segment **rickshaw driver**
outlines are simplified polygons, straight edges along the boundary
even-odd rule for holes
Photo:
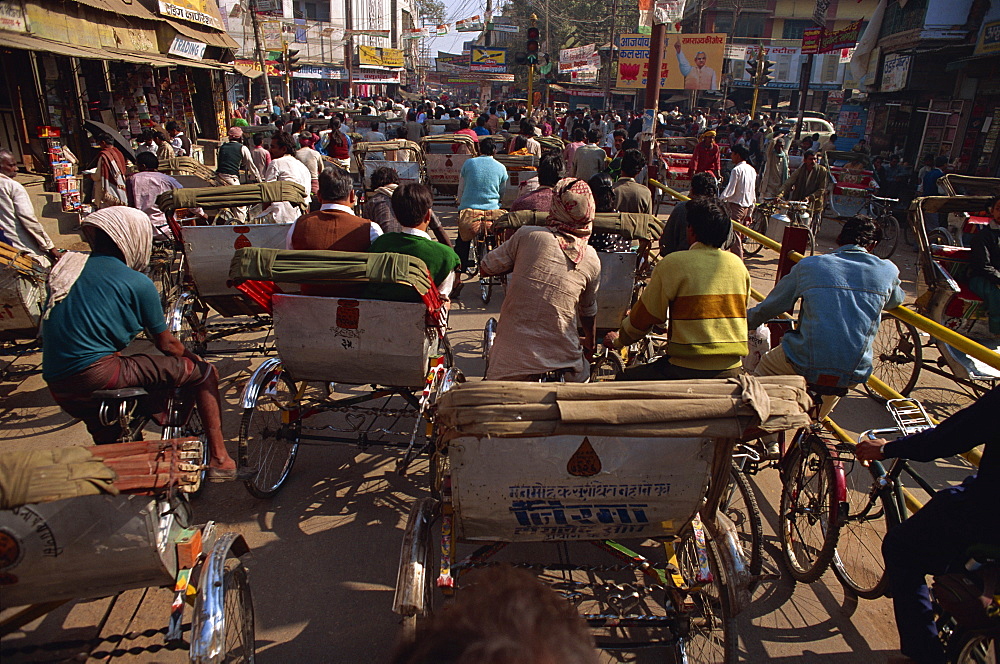
[[[829,180],[829,172],[827,168],[816,163],[816,156],[814,151],[808,150],[804,152],[801,166],[782,184],[778,191],[778,196],[793,201],[812,201],[812,214],[822,214],[821,202]]]
[[[152,225],[145,212],[124,206],[114,206],[94,212],[82,221],[82,231],[93,252],[89,255],[70,251],[49,274],[50,299],[42,325],[43,349],[43,375],[57,404],[70,415],[84,421],[95,443],[113,443],[120,434],[117,426],[106,427],[100,423],[98,402],[90,397],[93,391],[129,387],[145,387],[160,391],[178,387],[193,389],[208,439],[211,459],[208,477],[215,482],[236,479],[236,463],[228,454],[222,434],[218,375],[214,367],[190,352],[167,329],[158,292],[150,279],[141,272],[149,262],[152,243]],[[125,356],[120,353],[145,328],[163,355],[136,354]]]
[[[596,339],[597,294],[601,269],[597,252],[588,243],[596,208],[591,189],[587,183],[579,179],[563,178],[554,188],[546,226],[522,226],[508,240],[485,256],[479,266],[483,277],[512,273],[504,300],[486,375],[487,380],[538,380],[548,372],[563,371],[566,382],[586,382],[589,376],[588,357],[593,355]],[[582,327],[584,334],[582,342],[577,329]]]
[[[755,372],[759,376],[802,375],[809,384],[833,388],[845,388],[867,381],[872,372],[872,346],[881,321],[881,312],[901,305],[905,299],[896,265],[869,253],[879,239],[880,231],[871,217],[855,216],[846,221],[837,239],[839,247],[834,253],[807,257],[798,262],[761,303],[748,311],[748,327],[754,329],[793,307],[798,300],[802,301],[797,329],[784,334],[779,345],[763,355]],[[820,421],[831,412],[840,397],[824,394],[819,415]],[[767,440],[769,454],[777,453],[777,443]]]
[[[989,222],[987,227],[972,235],[970,244],[972,257],[969,288],[983,299],[986,305],[990,335],[995,339],[1000,339],[1000,195],[993,198],[988,208]]]
[[[651,363],[626,369],[621,380],[675,380],[736,377],[741,373],[741,360],[748,352],[747,341],[746,307],[751,285],[750,275],[741,259],[724,248],[733,228],[728,214],[715,199],[694,198],[686,203],[687,236],[691,247],[685,250],[672,252],[658,262],[639,300],[622,323],[619,332],[609,332],[605,337],[605,345],[619,348],[639,341],[655,326],[670,320],[667,354]]]
[[[509,178],[506,167],[494,158],[495,150],[495,141],[489,137],[483,137],[479,143],[480,155],[469,159],[462,166],[457,194],[459,217],[459,237],[455,243],[455,250],[462,262],[462,270],[470,266],[469,255],[471,244],[482,227],[488,233],[493,223],[501,214],[500,203],[504,187]]]

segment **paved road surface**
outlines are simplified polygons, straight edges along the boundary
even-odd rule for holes
[[[272,500],[255,500],[238,484],[210,485],[195,506],[197,520],[215,519],[225,528],[243,533],[254,552],[249,564],[257,621],[257,647],[260,662],[386,662],[400,627],[391,609],[402,529],[412,500],[426,493],[426,462],[418,462],[405,478],[393,473],[394,454],[372,449],[304,446],[285,489]],[[787,580],[764,583],[740,621],[742,649],[745,661],[878,663],[898,647],[889,600],[852,602],[829,571],[817,584],[796,585]],[[36,661],[97,661],[184,662],[183,653],[162,649],[160,629],[166,624],[170,599],[167,590],[131,591],[116,599],[71,603],[3,639],[0,653],[5,663]],[[41,362],[38,354],[22,357],[0,384],[0,437],[6,444],[37,448],[87,443],[86,431],[52,404],[39,374],[30,371]],[[467,288],[452,314],[450,335],[459,366],[473,381],[482,375],[481,331],[488,316],[497,316],[503,298],[498,292],[488,307],[483,307],[474,288]],[[216,361],[224,384],[225,430],[234,437],[239,425],[238,399],[245,380],[261,358],[226,358]],[[852,432],[891,424],[882,407],[856,390],[834,412],[839,423]],[[770,568],[776,570],[775,508],[780,490],[774,471],[765,471],[752,480],[767,525],[765,535]],[[945,381],[925,375],[915,395],[925,400],[935,413],[947,413],[968,402],[964,395]],[[957,482],[969,472],[969,464],[959,459],[925,466],[936,486]],[[757,289],[767,292],[772,282],[776,260],[767,252],[748,261]],[[903,245],[896,257],[912,301],[915,253]],[[828,220],[818,250],[830,250],[837,225]],[[79,640],[68,648],[46,649],[44,643]],[[455,214],[444,211],[445,224],[453,227]]]

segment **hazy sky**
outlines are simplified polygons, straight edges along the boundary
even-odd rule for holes
[[[480,34],[476,32],[455,32],[453,28],[455,21],[478,15],[483,16],[485,12],[485,0],[443,0],[446,10],[446,22],[452,26],[452,31],[445,37],[432,37],[428,41],[431,57],[436,57],[437,51],[453,53],[460,53],[462,41],[471,41]],[[494,6],[501,4],[500,0],[496,0]]]

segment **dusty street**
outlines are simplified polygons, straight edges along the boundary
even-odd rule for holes
[[[381,662],[387,659],[400,627],[391,609],[402,530],[411,502],[427,493],[426,462],[420,459],[404,478],[392,471],[396,454],[379,449],[304,445],[286,487],[273,500],[255,500],[238,483],[210,485],[194,506],[197,521],[216,520],[223,528],[242,532],[254,552],[249,561],[256,619],[257,651],[260,662]],[[847,597],[831,571],[814,585],[795,584],[786,578],[761,584],[750,608],[740,618],[743,657],[746,661],[879,663],[898,647],[890,600],[865,601]],[[180,662],[185,654],[160,647],[171,596],[167,590],[131,591],[117,598],[67,604],[0,641],[3,662],[92,661]],[[88,443],[86,430],[55,407],[37,370],[41,355],[35,352],[16,359],[0,385],[0,435],[6,447],[47,447]],[[450,337],[458,365],[470,380],[479,380],[483,368],[480,356],[483,325],[489,317],[498,315],[503,298],[498,290],[485,308],[471,282],[452,312]],[[224,427],[234,450],[241,413],[238,397],[250,371],[262,361],[260,356],[214,358],[224,386]],[[892,424],[882,406],[855,389],[833,412],[838,423],[852,433]],[[751,478],[764,517],[767,566],[779,573],[775,529],[779,486],[773,469]],[[936,414],[945,414],[967,403],[967,396],[946,381],[925,373],[915,394]],[[937,487],[960,481],[971,470],[960,457],[924,468]],[[748,262],[757,289],[767,293],[773,281],[775,255],[766,251]],[[903,273],[910,301],[915,298],[915,252],[902,242],[894,258]],[[827,219],[818,251],[831,249],[838,225]],[[445,226],[454,229],[454,211],[444,210]]]

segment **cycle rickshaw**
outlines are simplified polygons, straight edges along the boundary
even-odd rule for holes
[[[879,187],[870,168],[870,158],[867,154],[850,151],[825,151],[822,156],[830,172],[827,200],[830,209],[839,221],[861,214],[871,217],[882,231],[882,236],[872,253],[883,259],[891,257],[897,246],[901,227],[892,212],[892,207],[899,200],[875,195]],[[822,221],[822,214],[813,217],[813,232],[818,234]]]
[[[389,141],[369,142],[359,143],[353,146],[352,153],[360,176],[363,190],[366,194],[372,191],[370,184],[371,174],[379,167],[389,167],[396,171],[401,183],[415,182],[422,183],[426,180],[423,152],[418,144],[404,139],[397,139]]]
[[[466,160],[478,155],[478,145],[471,137],[463,135],[443,134],[423,137],[419,143],[424,155],[427,183],[440,201],[453,202],[458,191],[461,170]]]
[[[191,663],[254,662],[254,615],[247,570],[240,559],[250,551],[241,534],[221,531],[214,523],[194,524],[190,505],[182,496],[187,481],[183,466],[185,453],[197,460],[201,452],[189,451],[190,439],[170,440],[4,453],[7,474],[0,478],[0,586],[0,609],[25,607],[7,615],[0,625],[0,634],[6,635],[71,601],[115,596],[132,589],[164,587],[173,589],[173,605],[162,612],[168,627],[151,632],[153,637],[164,636],[159,643],[147,641],[146,649],[153,653],[164,647],[187,650]],[[100,636],[88,647],[88,655],[109,658],[114,654],[93,652],[106,644]],[[185,603],[194,604],[189,624],[184,623]],[[133,641],[128,651],[143,650],[142,641]],[[79,640],[65,646],[79,653]],[[45,646],[57,650],[59,643]],[[38,646],[27,646],[26,653]]]
[[[617,331],[625,315],[638,298],[651,270],[649,251],[650,245],[661,237],[665,222],[650,214],[613,212],[595,214],[592,232],[614,234],[638,245],[636,251],[620,252],[597,252],[601,263],[601,279],[598,295],[598,309],[596,320],[599,340],[609,331]],[[532,211],[515,211],[502,216],[494,223],[492,236],[487,238],[483,251],[488,251],[522,225],[542,225],[546,223],[547,213]],[[606,350],[596,355],[591,374],[592,380],[612,379],[624,371],[624,361],[618,353]],[[482,277],[480,281],[484,302],[489,300],[488,294],[494,285],[505,285],[506,276],[496,277]],[[490,345],[491,323],[487,322],[486,345]],[[483,354],[488,355],[487,347]]]
[[[736,662],[737,654],[736,616],[748,601],[748,576],[739,539],[730,520],[717,509],[731,478],[731,452],[736,441],[751,438],[761,430],[776,431],[806,425],[808,397],[801,377],[749,378],[735,380],[583,384],[543,384],[499,381],[457,384],[440,398],[435,419],[435,448],[431,461],[432,495],[414,503],[405,528],[393,607],[410,633],[419,633],[422,620],[463,588],[469,571],[504,562],[528,569],[575,605],[594,631],[599,648],[624,652],[655,645],[670,649],[679,662]],[[650,464],[650,458],[670,458],[670,463]],[[762,410],[765,392],[771,410]]]
[[[230,275],[237,283],[276,282],[337,288],[345,296],[322,296],[276,293],[272,299],[275,341],[278,357],[268,359],[258,367],[243,390],[238,463],[253,474],[245,483],[250,494],[260,498],[275,496],[287,479],[301,443],[315,441],[376,445],[404,450],[395,467],[404,473],[412,460],[429,446],[429,432],[425,430],[428,411],[442,385],[462,379],[454,364],[446,336],[447,311],[422,260],[401,254],[278,250],[246,247],[235,254]],[[364,298],[366,285],[393,284],[407,302]],[[339,423],[307,427],[306,420],[325,413],[338,413]]]
[[[971,258],[971,249],[965,247],[931,244],[926,226],[928,215],[959,215],[986,216],[991,197],[981,196],[938,197],[915,198],[909,209],[909,220],[918,244],[920,273],[927,288],[916,301],[915,310],[939,323],[968,337],[976,338],[980,330],[985,330],[987,325],[985,310],[982,299],[968,288],[968,274]],[[1000,372],[940,340],[932,338],[925,343],[915,327],[885,314],[873,347],[874,375],[905,396],[916,386],[921,369],[949,378],[976,397],[998,384]],[[933,346],[940,353],[937,359],[924,358],[924,350]],[[981,341],[996,351],[998,345],[996,341]]]
[[[270,328],[270,317],[259,302],[267,294],[232,288],[229,282],[229,266],[235,250],[246,247],[284,248],[290,224],[263,223],[208,225],[186,225],[191,222],[205,222],[199,218],[182,222],[176,215],[177,209],[200,207],[215,215],[231,207],[251,207],[251,219],[257,210],[265,210],[274,202],[285,202],[304,210],[305,192],[299,184],[291,182],[268,182],[251,185],[175,190],[159,195],[156,203],[166,215],[176,240],[182,248],[184,261],[180,292],[167,315],[168,328],[188,347],[197,354],[207,353],[209,343],[232,335]],[[212,354],[246,353],[246,348],[232,349],[212,349]],[[207,321],[212,310],[225,319],[237,319],[219,323]],[[252,344],[248,352],[266,350],[266,344]]]
[[[501,195],[500,208],[509,208],[520,194],[520,187],[521,183],[537,176],[538,157],[531,155],[517,155],[497,154],[493,157],[507,168],[508,180]]]
[[[929,243],[961,247],[967,246],[969,237],[988,224],[988,217],[966,213],[948,214],[947,223],[928,232]],[[938,186],[944,196],[1000,196],[1000,178],[969,176],[954,174],[945,174],[938,181]]]

